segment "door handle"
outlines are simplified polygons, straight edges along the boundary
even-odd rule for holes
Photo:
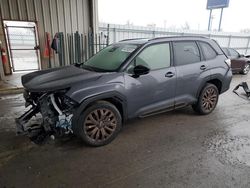
[[[207,67],[204,65],[203,65],[199,68],[202,70],[206,70]]]
[[[165,75],[165,77],[171,78],[172,77],[175,75],[173,72],[167,72]]]

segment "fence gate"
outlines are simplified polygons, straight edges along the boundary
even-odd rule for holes
[[[8,22],[4,24],[5,26],[5,32],[8,44],[8,48],[9,52],[11,65],[12,69],[13,72],[24,71],[38,70],[39,68],[39,55],[38,57],[39,52],[38,51],[39,47],[37,38],[36,33],[37,33],[36,28],[36,26],[34,22],[25,22],[28,25],[24,25],[24,22],[15,22],[8,21]]]

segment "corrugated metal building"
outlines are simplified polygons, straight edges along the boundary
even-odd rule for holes
[[[48,64],[48,59],[43,57],[43,55],[45,48],[45,36],[47,31],[52,37],[56,32],[72,33],[78,31],[81,33],[86,33],[90,30],[95,32],[98,27],[98,21],[97,0],[0,0],[0,39],[2,42],[4,48],[7,49],[6,42],[6,37],[4,33],[4,26],[3,22],[6,20],[23,21],[32,21],[36,22],[38,36],[40,56],[40,66],[42,69],[47,68]],[[54,65],[58,64],[58,60],[57,56],[53,56],[52,60]],[[68,44],[65,38],[66,47]],[[5,70],[8,74],[10,70]],[[67,58],[65,61],[69,61]]]

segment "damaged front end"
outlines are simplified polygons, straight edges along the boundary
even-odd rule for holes
[[[53,135],[55,137],[61,137],[73,133],[72,128],[72,123],[73,111],[78,104],[72,100],[65,95],[66,90],[61,90],[56,92],[40,93],[34,93],[24,90],[24,97],[26,102],[25,106],[28,107],[30,106],[30,109],[18,118],[17,117],[16,122],[17,134],[27,135],[32,141],[38,144],[42,143],[47,138]],[[36,116],[36,119],[32,118]]]

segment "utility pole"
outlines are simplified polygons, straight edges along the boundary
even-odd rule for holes
[[[220,18],[218,31],[221,31],[221,27],[222,21],[223,11],[225,7],[226,9],[229,5],[229,0],[207,0],[207,10],[211,11],[210,12],[209,16],[208,31],[210,31],[212,27],[211,24],[212,26],[212,10],[215,9],[221,9]]]
[[[221,25],[223,13],[223,8],[221,8],[221,11],[220,18],[218,31],[221,31]]]
[[[209,19],[208,26],[208,31],[212,30],[211,29],[211,23],[212,13],[212,9],[210,9]]]

